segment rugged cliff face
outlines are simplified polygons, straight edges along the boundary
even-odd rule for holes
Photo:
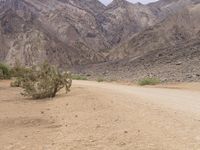
[[[74,65],[100,62],[105,61],[105,54],[108,54],[110,49],[114,46],[119,44],[124,41],[130,36],[156,23],[156,17],[147,6],[140,4],[136,4],[134,5],[123,0],[115,0],[107,7],[102,4],[97,0],[33,0],[6,0],[0,2],[1,10],[0,8],[1,36],[1,52],[0,50],[1,57],[1,61],[5,61],[11,64],[15,62],[15,60],[19,60],[26,65],[31,65],[46,60],[50,61],[61,66],[64,65]]]
[[[6,62],[13,63],[17,58],[24,64],[29,65],[40,62],[46,59],[60,65],[67,65],[99,62],[104,61],[103,56],[97,51],[109,46],[102,33],[97,23],[94,15],[86,10],[78,6],[75,1],[66,1],[45,0],[41,1],[37,0],[32,1],[30,0],[6,0],[5,2],[1,1],[1,20],[0,18],[1,25],[0,29],[1,33],[1,60],[6,60]]]
[[[131,38],[117,47],[110,51],[110,53],[108,56],[111,61],[104,64],[97,65],[89,68],[91,70],[83,70],[86,72],[92,72],[89,74],[95,74],[95,76],[102,76],[110,78],[115,78],[136,80],[139,78],[143,78],[148,76],[152,77],[151,76],[159,78],[163,81],[200,81],[200,16],[200,3],[197,1],[177,1],[177,3],[173,2],[172,1],[174,7],[178,3],[186,4],[180,9],[174,9],[164,18],[159,23],[136,34]],[[167,6],[172,5],[171,3]]]
[[[104,62],[108,63],[104,69],[111,70],[117,67],[122,68],[128,68],[128,71],[132,70],[134,72],[130,67],[133,63],[138,64],[135,68],[141,69],[140,67],[143,63],[138,60],[142,59],[150,65],[153,58],[153,54],[160,53],[166,52],[173,53],[168,49],[173,50],[174,56],[182,58],[181,51],[184,56],[193,51],[195,54],[198,49],[198,43],[200,35],[200,18],[199,20],[200,13],[199,0],[161,0],[157,2],[145,5],[139,3],[135,4],[130,3],[125,0],[115,0],[106,7],[97,0],[10,0],[0,1],[0,60],[12,64],[18,61],[25,65],[30,65],[40,63],[46,60],[61,67],[80,65],[93,64]],[[155,56],[158,60],[165,59],[165,58]],[[184,46],[188,49],[184,51]]]
[[[177,1],[176,4],[173,0],[173,5],[171,3],[166,5],[169,7],[174,6],[173,10],[172,8],[168,9],[169,14],[165,12],[165,8],[163,10],[164,12],[167,17],[165,17],[158,23],[134,35],[130,39],[123,43],[119,46],[110,51],[109,58],[111,60],[115,60],[122,59],[126,57],[139,57],[149,52],[154,50],[167,48],[172,47],[177,47],[182,44],[182,45],[187,43],[194,39],[196,39],[200,30],[200,28],[199,23],[200,23],[198,15],[200,15],[200,11],[198,10],[199,6],[200,5],[193,1],[185,0],[187,1]],[[164,6],[160,8],[164,7],[166,3],[162,4],[161,1],[158,4]],[[180,6],[180,2],[182,5],[180,10],[180,8],[176,8],[176,6]],[[163,13],[161,10],[160,14]],[[157,5],[155,6],[158,7]]]
[[[146,28],[153,25],[158,21],[156,17],[149,8],[148,6],[140,4],[141,3],[134,4],[130,3],[125,0],[115,0],[110,4],[109,4],[103,14],[106,19],[102,22],[102,26],[105,31],[105,34],[108,39],[108,41],[113,44],[111,45],[116,45],[122,42],[127,40],[130,36],[141,31]]]

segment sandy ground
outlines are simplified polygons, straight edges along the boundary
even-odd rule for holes
[[[0,81],[0,150],[200,150],[200,84],[195,82],[195,86],[191,84],[174,85],[157,87],[141,87],[124,85],[109,83],[100,83],[88,81],[75,81],[71,92],[66,96],[62,90],[55,99],[38,101],[28,100],[20,95],[20,88],[9,88],[9,81]]]

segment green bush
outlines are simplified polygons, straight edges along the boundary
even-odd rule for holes
[[[103,78],[99,78],[98,77],[97,82],[104,82],[104,79]]]
[[[13,80],[10,84],[11,87],[21,87],[22,85],[21,86],[22,82],[22,76],[20,77],[18,77]]]
[[[31,68],[27,68],[21,65],[19,61],[16,61],[15,65],[13,65],[15,66],[11,68],[11,76],[14,77],[14,80],[12,81],[10,85],[12,86],[10,87],[20,87],[22,82],[23,76],[26,74],[31,72]]]
[[[161,82],[160,79],[147,77],[148,78],[146,78],[139,80],[138,84],[142,86],[149,85],[155,85],[160,83]]]
[[[10,79],[11,77],[11,75],[10,68],[6,65],[2,63],[0,63],[0,79]]]
[[[30,69],[23,66],[19,63],[16,63],[14,67],[12,68],[11,69],[11,73],[12,77],[20,77],[27,73],[29,70],[30,72]]]
[[[13,86],[19,86],[24,89],[23,93],[21,94],[24,96],[33,97],[31,98],[35,99],[52,98],[56,96],[56,93],[65,87],[66,91],[66,93],[70,91],[70,88],[72,84],[71,75],[70,73],[62,72],[60,71],[56,68],[46,63],[44,63],[44,64],[38,67],[35,66],[30,69],[26,72],[20,77],[19,77],[10,85]]]
[[[73,80],[88,80],[87,77],[81,75],[73,74],[72,77]]]

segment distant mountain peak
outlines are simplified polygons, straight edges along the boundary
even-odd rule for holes
[[[114,0],[107,6],[108,8],[113,7],[118,7],[127,5],[129,3],[125,0]]]

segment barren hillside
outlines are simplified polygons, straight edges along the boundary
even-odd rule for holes
[[[102,4],[97,0],[78,1],[76,0],[45,0],[41,1],[37,0],[33,1],[29,0],[8,0],[0,2],[1,7],[0,12],[1,16],[0,20],[1,24],[0,28],[1,34],[1,52],[0,50],[1,60],[11,64],[15,63],[16,59],[20,60],[22,64],[29,65],[37,63],[47,59],[57,65],[61,66],[94,63],[105,61],[105,57],[104,52],[108,53],[110,48],[123,41],[128,37],[155,23],[156,19],[149,8],[145,5],[137,4],[134,5],[123,0],[119,1],[116,0],[107,7]]]
[[[198,0],[161,0],[157,2],[146,5],[139,3],[133,4],[124,0],[115,0],[106,7],[97,0],[37,0],[33,1],[29,0],[7,0],[0,2],[0,61],[10,64],[14,64],[15,62],[20,60],[22,64],[28,66],[40,63],[46,60],[62,68],[72,68],[73,72],[80,73],[90,72],[87,74],[102,76],[106,75],[105,78],[115,76],[119,78],[134,80],[140,77],[151,76],[157,76],[163,80],[190,81],[195,81],[199,80],[199,62],[200,14],[200,5]]]

